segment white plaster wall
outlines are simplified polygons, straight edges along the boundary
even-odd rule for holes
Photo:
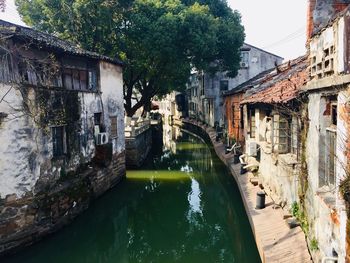
[[[94,130],[94,113],[102,112],[102,108],[101,99],[100,95],[96,93],[79,93],[79,97],[81,104],[82,109],[81,114],[81,138],[86,136],[87,142],[85,148],[82,142],[80,146],[81,148],[81,152],[86,160],[90,160],[93,157],[95,149],[95,141],[93,132]]]
[[[118,134],[117,138],[113,139],[113,153],[119,153],[125,150],[124,123],[124,108],[123,85],[123,81],[122,70],[121,66],[119,66],[106,62],[100,62],[100,86],[102,94],[102,98],[104,106],[104,112],[105,120],[109,123],[108,126],[110,126],[109,119],[110,116],[116,116],[118,124],[117,125]]]
[[[320,138],[325,135],[325,129],[330,125],[329,118],[323,115],[326,109],[326,100],[322,97],[320,93],[309,94],[308,114],[309,112],[309,127],[306,145],[306,153],[308,173],[308,181],[309,185],[306,197],[306,206],[308,219],[310,226],[309,238],[317,238],[319,249],[319,260],[324,256],[332,256],[332,250],[335,249],[339,257],[339,262],[344,262],[345,252],[345,237],[342,231],[345,233],[345,223],[346,223],[344,211],[338,211],[339,224],[335,223],[331,217],[331,211],[336,208],[327,200],[330,198],[337,200],[337,195],[321,190],[319,187],[320,165],[322,170],[324,159],[321,155],[326,155],[327,151],[326,146],[320,151],[320,144],[324,143]],[[336,146],[339,147],[339,139]],[[342,101],[341,96],[339,101]],[[341,123],[339,127],[343,125]]]
[[[319,150],[318,146],[320,142],[319,139],[319,134],[320,128],[319,117],[321,110],[320,106],[321,100],[320,102],[321,96],[318,94],[310,94],[309,97],[308,111],[309,117],[309,128],[307,137],[306,150],[306,157],[308,166],[309,182],[309,187],[311,187],[314,193],[318,187],[319,155]]]
[[[316,56],[316,63],[321,63],[324,58],[324,49],[328,48],[333,45],[335,54],[334,57],[334,73],[340,74],[344,72],[345,68],[344,54],[345,50],[345,24],[343,16],[337,22],[332,25],[334,26],[329,27],[322,31],[320,35],[313,37],[309,44],[310,50],[310,57]]]
[[[298,186],[297,177],[298,177],[296,164],[296,156],[293,158],[290,154],[286,154],[280,155],[271,154],[271,148],[262,147],[261,154],[261,159],[259,167],[260,177],[265,188],[271,193],[273,198],[276,203],[281,202],[286,202],[288,208],[293,202],[298,201],[298,191],[297,193]],[[288,162],[293,159],[295,162]]]
[[[0,83],[0,98],[4,98],[0,105],[0,112],[8,114],[7,118],[3,119],[0,125],[0,136],[1,140],[0,147],[0,197],[2,198],[6,197],[6,195],[15,193],[19,196],[21,196],[27,191],[31,190],[35,180],[33,173],[36,173],[32,164],[34,160],[37,150],[34,135],[35,131],[29,117],[23,115],[23,111],[16,111],[22,109],[22,99],[20,92],[16,89]],[[9,90],[9,94],[5,95]]]
[[[337,72],[340,73],[344,72],[345,68],[344,51],[345,53],[345,43],[344,39],[345,33],[345,28],[344,17],[343,17],[339,19],[337,26]]]
[[[46,134],[41,130],[37,128],[39,124],[34,123],[32,117],[17,109],[22,109],[22,95],[17,89],[11,88],[8,85],[0,84],[0,99],[8,92],[4,100],[0,104],[0,112],[4,113],[8,115],[0,125],[0,136],[1,140],[0,149],[0,197],[3,198],[10,194],[15,194],[20,198],[27,192],[33,191],[39,177],[45,181],[54,183],[61,175],[62,162],[52,163],[52,136],[50,127],[47,129]],[[81,130],[80,137],[87,136],[87,143],[86,147],[81,147],[80,152],[71,157],[70,161],[65,168],[67,173],[70,169],[75,169],[80,162],[90,161],[94,154],[95,150],[94,135],[93,136],[94,124],[94,113],[104,112],[105,122],[107,129],[110,129],[109,116],[117,116],[118,120],[118,137],[112,141],[113,145],[113,153],[119,153],[125,150],[124,127],[123,86],[121,67],[109,63],[103,62],[100,65],[100,84],[102,95],[95,93],[79,93],[78,96],[80,101],[81,111]],[[35,110],[35,93],[33,89],[27,87],[29,101],[34,105],[32,110]],[[37,112],[32,112],[38,118]]]
[[[275,67],[275,62],[280,65],[284,59],[249,45],[244,44],[242,48],[250,48],[249,53],[249,68],[243,68],[239,70],[237,76],[229,79],[229,90],[233,89],[237,86],[264,71]]]

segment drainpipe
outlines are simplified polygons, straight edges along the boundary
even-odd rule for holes
[[[338,262],[338,258],[336,257],[328,257],[326,256],[322,258],[322,263],[327,263],[328,261],[337,262]]]

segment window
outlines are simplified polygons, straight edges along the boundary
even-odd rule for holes
[[[325,109],[321,116],[322,116],[322,120],[326,127],[320,129],[319,142],[319,187],[327,186],[330,190],[334,189],[336,176],[336,160],[337,122],[337,95],[330,95],[322,98],[322,102],[326,105]]]
[[[327,147],[325,152],[326,156],[326,166],[325,177],[325,181],[324,183],[329,186],[334,186],[335,184],[335,174],[336,166],[335,168],[336,158],[336,131],[331,129],[327,129],[326,132],[326,147]]]
[[[110,117],[111,127],[110,137],[112,138],[116,138],[118,134],[117,131],[117,117]]]
[[[275,143],[274,150],[280,153],[288,153],[290,150],[290,137],[291,139],[290,132],[290,121],[285,117],[281,115],[274,115],[273,130],[274,145]]]
[[[250,138],[255,138],[256,130],[255,114],[255,110],[250,110],[250,124],[249,122],[250,126]]]
[[[89,78],[88,85],[88,89],[91,91],[96,91],[97,89],[97,74],[95,70],[91,71],[89,71],[88,74]]]
[[[59,157],[64,155],[66,151],[65,138],[65,130],[64,126],[59,126],[57,127],[52,127],[52,134],[53,152],[53,157]]]
[[[241,60],[240,64],[241,68],[248,68],[249,66],[249,52],[245,51],[244,51],[242,52],[241,53]]]
[[[99,133],[105,132],[105,127],[102,122],[102,113],[100,112],[98,113],[94,113],[94,134],[97,135]]]
[[[298,135],[298,119],[295,117],[292,118],[291,129],[291,153],[297,155],[298,153],[298,140],[299,142]]]
[[[229,84],[228,80],[221,80],[220,83],[220,90],[223,91],[227,91],[228,90],[228,86]]]
[[[331,121],[332,125],[335,125],[336,127],[337,123],[337,105],[336,103],[332,103],[331,106]]]
[[[38,86],[61,87],[63,86],[62,81],[62,77],[60,72],[59,67],[56,63],[40,62],[35,60],[23,59],[18,62],[18,72],[23,83]]]
[[[63,77],[64,87],[71,90],[93,91],[97,91],[97,80],[96,71],[92,70],[87,71],[87,70],[72,69],[66,68],[65,68],[63,72]]]

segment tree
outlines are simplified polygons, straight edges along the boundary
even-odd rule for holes
[[[26,23],[46,32],[56,34],[63,38],[78,44],[84,48],[113,57],[119,57],[125,62],[124,73],[124,87],[125,109],[128,116],[132,116],[141,106],[148,105],[151,99],[156,96],[160,97],[174,90],[183,90],[193,67],[197,69],[211,72],[226,71],[228,76],[236,76],[239,66],[240,54],[239,50],[244,40],[244,32],[239,13],[231,10],[223,0],[203,0],[199,1],[187,0],[92,0],[15,0],[21,15]],[[141,95],[139,100],[133,104],[132,99],[137,94]]]
[[[0,0],[0,11],[3,12],[5,11],[6,5],[6,1],[4,0]]]

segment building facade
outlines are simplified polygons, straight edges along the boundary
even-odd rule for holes
[[[219,72],[214,75],[203,72],[193,72],[188,85],[187,92],[189,107],[189,113],[190,117],[196,118],[208,124],[213,127],[216,123],[222,127],[225,123],[225,112],[223,109],[223,93],[233,89],[244,82],[245,82],[262,72],[272,68],[282,63],[283,58],[253,46],[245,43],[241,49],[241,55],[240,70],[235,78],[228,78],[224,72]]]
[[[27,245],[60,228],[89,206],[90,201],[115,185],[125,176],[125,151],[122,62],[78,48],[72,44],[47,34],[28,28],[0,21],[0,54],[1,58],[0,69],[0,136],[2,141],[0,148],[0,254]]]
[[[350,46],[348,42],[350,29],[349,1],[320,1],[315,5],[310,0],[310,16],[308,21],[312,20],[308,42],[309,80],[304,89],[307,100],[305,107],[308,113],[308,125],[305,149],[305,153],[307,165],[308,187],[306,192],[305,201],[306,212],[309,216],[310,227],[319,245],[319,257],[331,256],[339,258],[338,262],[349,262],[349,245],[347,241],[349,237],[349,229],[345,229],[347,225],[348,201],[346,193],[349,192],[348,178],[349,126],[349,110],[348,106],[349,100],[350,70],[349,66],[350,59],[349,54]],[[325,12],[331,13],[330,17],[321,16]]]
[[[350,262],[349,227],[348,219],[350,214],[349,146],[349,113],[350,69],[349,64],[350,58],[349,54],[350,10],[349,1],[313,1],[309,0],[307,55],[278,67],[278,72],[271,72],[250,81],[242,92],[228,94],[228,100],[231,104],[234,96],[240,96],[240,112],[242,119],[245,154],[253,158],[259,167],[257,174],[259,182],[277,204],[297,218],[305,233],[314,262]]]

